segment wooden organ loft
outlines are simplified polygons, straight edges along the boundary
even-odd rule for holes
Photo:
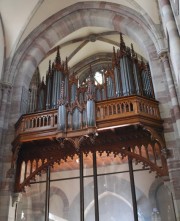
[[[155,99],[149,66],[143,60],[139,60],[132,46],[131,49],[126,46],[121,35],[120,49],[116,51],[114,49],[112,57],[112,66],[108,68],[102,74],[102,84],[96,83],[95,74],[91,69],[89,76],[83,82],[79,82],[75,75],[69,73],[67,62],[62,62],[60,56],[59,49],[54,63],[49,63],[49,68],[46,77],[46,83],[43,78],[41,84],[37,72],[30,83],[29,113],[22,115],[15,126],[15,138],[13,142],[13,150],[12,168],[16,168],[16,173],[15,192],[20,192],[24,190],[25,186],[29,185],[31,180],[35,179],[35,175],[40,175],[48,166],[52,166],[75,155],[85,154],[97,152],[101,155],[104,151],[108,155],[111,153],[120,158],[129,158],[138,163],[142,163],[143,167],[156,172],[157,176],[167,176],[166,153],[167,153],[163,136],[162,120],[161,120],[157,101]]]

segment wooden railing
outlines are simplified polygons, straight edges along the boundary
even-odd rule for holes
[[[124,97],[112,99],[109,100],[96,102],[96,125],[98,130],[105,127],[116,126],[120,126],[126,124],[146,123],[152,125],[159,126],[163,122],[161,120],[157,101],[138,96],[127,96],[129,97]],[[23,115],[16,124],[16,136],[33,132],[34,133],[38,132],[42,134],[46,131],[53,131],[57,134],[57,109],[53,109],[35,113]],[[83,125],[80,130],[88,128],[82,121],[81,125]],[[70,125],[66,131],[72,131],[73,125]],[[80,118],[83,120],[83,117]],[[73,122],[70,123],[73,124]]]
[[[52,109],[54,110],[49,110],[40,112],[23,115],[18,121],[15,126],[16,130],[16,136],[18,136],[20,134],[33,131],[33,132],[41,130],[56,129],[57,129],[57,109]]]
[[[151,117],[156,119],[161,117],[160,116],[158,106],[158,102],[157,102],[153,100],[148,100],[144,98],[135,96],[130,96],[132,97],[125,97],[117,99],[109,100],[98,102],[96,107],[97,109],[97,120],[100,120],[108,118],[115,117],[118,115],[123,116],[129,114],[129,115],[140,114]]]
[[[110,124],[113,125],[113,121],[116,125],[121,125],[127,123],[135,123],[138,121],[146,122],[150,124],[154,124],[158,123],[159,125],[159,120],[161,120],[157,101],[148,99],[138,96],[129,96],[127,97],[123,97],[105,101],[97,102],[96,109],[97,113],[96,120],[97,126],[101,128],[102,127],[110,125]]]

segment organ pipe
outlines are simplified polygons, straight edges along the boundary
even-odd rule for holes
[[[58,106],[59,104],[58,111],[58,129],[62,131],[65,131],[67,127],[66,122],[67,122],[67,118],[66,103],[64,95],[64,81],[62,81],[61,84],[61,88],[60,99],[58,101]]]
[[[133,64],[130,49],[126,47],[124,42],[123,39],[122,35],[121,33],[120,51],[118,56],[120,61],[119,60],[120,70],[120,76],[122,84],[122,95],[125,96],[131,95],[135,93],[134,86],[133,66]]]
[[[86,109],[87,111],[87,126],[92,127],[90,126],[95,126],[96,121],[95,116],[96,116],[95,112],[95,108],[94,93],[94,80],[93,82],[92,77],[90,77],[88,84],[87,99]]]
[[[29,113],[34,112],[37,110],[37,100],[38,92],[38,88],[40,84],[40,75],[38,67],[34,74],[30,83],[29,91],[29,95],[28,110]]]
[[[47,93],[46,104],[46,109],[51,109],[51,103],[52,89],[52,78],[51,65],[51,61],[49,61],[49,69],[46,76]]]
[[[45,105],[46,95],[46,86],[44,82],[44,78],[43,76],[42,82],[39,87],[38,90],[38,102],[37,107],[39,111],[40,109],[40,111],[45,109]]]
[[[142,80],[140,74],[140,66],[138,62],[137,55],[138,54],[135,54],[133,47],[133,46],[131,43],[132,53],[133,72],[134,80],[135,90],[135,94],[140,95],[142,95]]]
[[[67,60],[65,62],[61,62],[61,60],[59,48],[57,48],[57,54],[54,62],[49,64],[49,68],[46,77],[46,82],[42,81],[39,87],[34,87],[34,90],[30,94],[29,107],[29,111],[38,111],[46,109],[58,108],[60,118],[68,118],[64,121],[62,120],[61,130],[65,130],[66,127],[80,128],[82,125],[91,126],[95,125],[95,102],[108,99],[125,96],[134,95],[139,95],[154,99],[154,94],[152,81],[149,66],[143,60],[139,61],[131,43],[131,48],[128,48],[125,44],[122,34],[120,34],[120,47],[116,52],[114,47],[113,49],[112,66],[107,68],[107,70],[101,71],[103,81],[101,85],[94,80],[94,74],[90,66],[89,78],[84,81],[82,85],[79,85],[78,80],[74,73],[69,75]],[[63,95],[64,103],[60,105],[58,102],[63,98],[60,96],[63,81]],[[30,88],[32,89],[32,84]]]

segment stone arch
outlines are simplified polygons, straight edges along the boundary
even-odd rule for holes
[[[63,210],[63,216],[64,218],[68,218],[69,204],[68,198],[67,197],[63,190],[60,189],[60,188],[53,186],[50,188],[51,196],[51,198],[54,194],[55,195],[59,196],[62,200],[64,205]]]
[[[149,191],[149,198],[153,207],[157,207],[155,200],[156,198],[156,193],[158,188],[163,185],[163,181],[162,178],[157,178],[152,184]]]
[[[127,215],[127,213],[121,216],[127,216],[125,217],[127,218],[131,218],[130,217],[126,217],[134,211],[133,210],[131,203],[130,205],[130,202],[120,195],[117,194],[109,191],[107,191],[102,193],[98,196],[100,207],[102,202],[107,202],[107,198],[110,197],[108,198],[113,198],[117,200],[118,202],[118,207],[122,209],[123,211],[124,207],[125,204],[126,208],[127,206],[129,210]],[[85,219],[86,219],[88,214],[92,209],[94,205],[94,199],[88,206],[85,211]],[[106,207],[104,210],[107,211],[103,213],[105,213],[108,211]],[[102,211],[102,209],[99,210]],[[107,214],[104,215],[107,216]],[[108,207],[109,209],[109,204]],[[112,215],[114,215],[113,213]],[[112,211],[112,208],[111,209]],[[114,211],[113,212],[114,214]],[[122,217],[121,218],[122,220]]]
[[[163,220],[165,220],[168,216],[168,220],[170,220],[175,221],[176,219],[174,211],[175,211],[175,204],[174,206],[172,191],[171,193],[170,181],[166,180],[166,176],[164,179],[160,178],[156,179],[152,184],[149,191],[149,197],[151,204],[153,208],[157,208],[160,213],[162,221]]]
[[[26,193],[27,198],[23,198],[23,196],[21,196],[21,201],[25,203],[27,202],[27,201],[31,203],[32,201],[31,207],[32,211],[37,210],[37,208],[44,212],[45,208],[45,203],[46,191],[41,192],[39,195],[37,195],[38,191],[39,190],[31,192]],[[69,203],[69,201],[64,191],[59,188],[55,186],[51,186],[50,188],[50,192],[51,194],[50,198],[54,195],[56,195],[61,198],[63,202],[63,206],[62,211],[63,209],[63,214],[62,214],[64,218],[68,219]],[[38,214],[35,214],[36,218],[36,220],[39,220]]]
[[[121,200],[123,202],[132,210],[133,209],[131,204],[129,203],[132,196],[131,197],[130,186],[130,182],[122,177],[121,178],[113,175],[113,177],[111,176],[106,176],[106,178],[108,185],[106,186],[103,185],[103,176],[99,176],[98,181],[98,196],[99,200],[102,200],[105,196],[109,195]],[[137,187],[136,188],[136,194],[137,200],[138,206],[139,212],[144,210],[144,214],[147,218],[150,214],[147,209],[148,208],[152,206],[149,204],[149,200],[145,194]],[[84,188],[84,192],[89,196],[85,198],[84,207],[85,205],[85,217],[87,216],[88,212],[92,207],[94,203],[94,196],[93,194],[89,194],[86,192],[93,190],[94,182],[93,184],[93,181],[87,184]],[[70,206],[70,215],[69,219],[72,220],[71,211],[74,207],[74,206],[78,204],[79,200],[79,194],[77,194],[72,203]],[[75,217],[73,216],[73,218],[77,218]],[[138,201],[140,200],[141,202]]]
[[[51,48],[61,39],[74,31],[84,27],[92,26],[97,27],[104,27],[121,32],[131,38],[144,49],[150,61],[154,58],[157,58],[157,52],[163,50],[163,41],[160,37],[159,31],[153,26],[153,22],[149,19],[144,19],[142,15],[137,13],[137,11],[115,3],[95,2],[85,2],[83,3],[77,3],[62,10],[49,18],[41,24],[26,38],[17,51],[9,69],[6,74],[6,80],[14,83],[13,94],[17,95],[12,97],[12,104],[16,102],[17,109],[15,114],[19,113],[21,96],[23,86],[28,89],[29,83],[36,68]]]

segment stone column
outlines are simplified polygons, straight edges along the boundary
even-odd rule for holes
[[[180,67],[180,39],[175,21],[172,10],[169,0],[158,0],[162,17],[162,19],[164,26],[167,31],[168,35],[169,43],[170,56],[171,58],[173,67],[178,84],[180,84],[180,77],[179,73]]]
[[[0,180],[0,220],[8,220],[8,215],[10,212],[11,208],[10,204],[11,200],[11,187],[14,181],[14,180],[11,179],[6,177],[6,172],[10,169],[11,163],[11,154],[12,156],[11,150],[11,146],[9,138],[9,133],[8,122],[10,109],[11,93],[11,88],[12,88],[10,84],[2,82],[0,82],[0,175],[1,173]],[[9,220],[14,220],[11,216],[12,219],[9,218]]]
[[[3,129],[5,125],[6,127],[5,123],[5,120],[8,120],[4,117],[7,116],[7,110],[8,102],[10,102],[10,96],[11,88],[12,88],[10,84],[0,82],[0,142],[1,144],[2,136],[2,129]]]
[[[172,108],[175,121],[178,132],[179,138],[180,136],[180,107],[178,101],[178,99],[174,83],[173,78],[169,61],[167,53],[164,53],[160,55],[160,58],[163,64],[164,69],[167,82],[168,90],[169,88],[169,93],[171,101]]]
[[[176,211],[176,216],[178,221],[180,220],[180,175],[179,177],[180,171],[180,150],[179,146],[180,140],[180,107],[178,101],[177,93],[176,92],[174,83],[170,66],[168,55],[169,54],[165,53],[160,56],[163,66],[167,83],[167,89],[168,87],[167,95],[165,96],[169,96],[169,105],[167,102],[166,107],[168,112],[169,111],[171,115],[171,119],[168,123],[168,127],[164,126],[165,136],[167,148],[171,149],[170,150],[170,156],[167,160],[168,164],[168,168],[170,180],[170,182],[172,186],[171,192],[173,193],[173,198]],[[172,130],[167,130],[169,126]]]
[[[178,221],[180,220],[179,213],[178,213],[180,205],[179,207],[178,202],[176,202],[176,201],[173,196],[174,196],[174,192],[172,184],[169,180],[165,178],[164,180],[164,184],[167,188],[169,191],[169,197],[172,197],[173,205],[172,204],[174,211],[175,209],[175,214],[176,212],[175,216],[177,220]]]

